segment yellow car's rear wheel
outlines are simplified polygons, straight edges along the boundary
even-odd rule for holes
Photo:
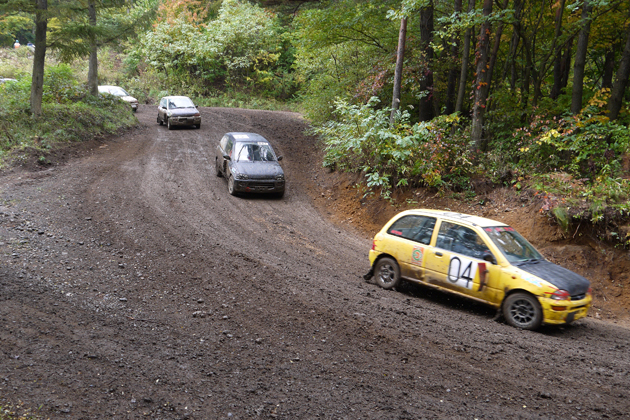
[[[397,287],[400,283],[401,279],[400,274],[400,269],[397,263],[394,259],[387,257],[383,257],[377,261],[374,271],[376,284],[385,289],[391,289]]]

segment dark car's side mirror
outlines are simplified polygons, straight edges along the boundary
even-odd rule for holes
[[[231,157],[228,155],[223,155],[223,157],[224,159],[229,161],[230,159],[231,161]]]
[[[277,159],[279,161],[281,161],[283,158],[283,156],[278,156]]]

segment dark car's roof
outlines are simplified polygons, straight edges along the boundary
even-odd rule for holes
[[[267,139],[260,135],[255,133],[243,132],[231,132],[226,134],[227,136],[232,137],[235,142],[264,142],[269,143]]]

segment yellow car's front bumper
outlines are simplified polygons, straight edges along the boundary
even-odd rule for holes
[[[579,319],[586,317],[591,306],[592,302],[592,297],[588,294],[585,298],[578,301],[572,301],[564,300],[560,301],[547,298],[539,298],[543,313],[543,324],[561,324],[570,323]]]

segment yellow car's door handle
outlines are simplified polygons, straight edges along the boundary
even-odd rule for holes
[[[440,252],[435,252],[436,257],[437,256],[441,256],[440,257],[444,255]]]

